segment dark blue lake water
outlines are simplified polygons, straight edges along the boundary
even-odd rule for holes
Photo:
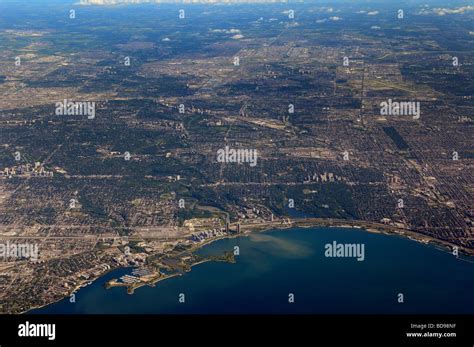
[[[210,262],[195,266],[190,273],[160,282],[154,287],[144,287],[137,289],[133,295],[127,295],[125,288],[104,289],[104,283],[125,273],[130,273],[132,269],[121,269],[113,271],[76,293],[76,303],[70,303],[68,298],[29,313],[90,313],[165,314],[189,313],[474,313],[474,264],[457,258],[445,251],[401,237],[369,233],[359,229],[339,228],[312,228],[265,232],[237,238],[220,240],[201,249],[200,254],[221,254],[239,245],[240,255],[236,257],[237,263]],[[364,244],[365,261],[358,261],[354,258],[330,258],[325,256],[325,245],[331,242]],[[185,303],[178,303],[179,293],[185,293]],[[403,293],[405,303],[398,303],[398,293]],[[294,303],[287,302],[289,293],[294,294]]]

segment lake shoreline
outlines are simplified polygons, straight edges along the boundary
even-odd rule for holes
[[[462,247],[443,240],[438,239],[412,231],[378,223],[355,220],[351,221],[347,220],[310,218],[298,219],[287,218],[283,221],[275,222],[262,223],[258,225],[252,224],[240,224],[241,232],[221,236],[204,241],[192,247],[191,252],[195,252],[204,247],[220,240],[251,236],[252,234],[259,233],[277,231],[288,231],[292,229],[328,228],[353,229],[370,233],[392,236],[400,236],[425,245],[431,246],[441,251],[452,253],[453,247],[459,247],[459,253],[470,257],[474,257],[474,250]],[[23,314],[57,303],[84,287],[89,285],[111,272],[116,270],[130,268],[128,267],[114,267],[94,279],[79,283],[69,295],[47,304],[34,307],[22,313]],[[178,273],[157,278],[151,285],[154,286],[160,282],[174,277],[184,275]],[[141,283],[128,294],[132,295],[136,289],[146,285],[150,285],[149,283]],[[212,261],[213,260],[205,260],[192,265],[191,268],[199,264]],[[124,285],[116,285],[119,286],[128,287]]]

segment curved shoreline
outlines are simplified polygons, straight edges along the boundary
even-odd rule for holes
[[[294,219],[288,218],[286,224],[268,223],[256,228],[255,225],[251,225],[241,224],[241,230],[249,229],[245,234],[253,232],[269,231],[273,229],[282,230],[292,228],[299,228],[334,227],[350,229],[358,229],[372,233],[401,236],[425,244],[438,245],[443,249],[451,251],[454,247],[458,247],[459,252],[469,256],[474,256],[474,249],[467,248],[447,241],[438,239],[431,236],[419,233],[414,231],[393,226],[374,222],[357,220],[328,219],[316,218],[300,218]],[[242,233],[236,235],[243,235]]]
[[[195,252],[205,246],[222,239],[228,239],[249,236],[254,233],[263,232],[268,232],[280,230],[288,230],[294,228],[306,229],[313,228],[331,228],[354,229],[371,233],[382,234],[390,236],[401,236],[414,241],[427,245],[433,246],[441,251],[447,251],[451,253],[453,247],[458,247],[459,253],[470,257],[474,257],[474,250],[432,237],[409,230],[379,223],[356,220],[350,220],[309,218],[295,219],[288,218],[283,221],[278,221],[255,224],[240,224],[241,232],[217,237],[207,240],[192,247],[189,252]],[[28,314],[28,312],[54,304],[64,299],[109,273],[119,269],[124,269],[128,267],[116,267],[109,270],[94,279],[78,284],[70,294],[53,302],[28,309],[20,314]],[[183,275],[179,273],[156,278],[157,279],[149,283],[141,283],[128,294],[133,294],[135,290],[145,285],[155,285],[160,282],[170,278]],[[207,262],[212,260],[204,260],[192,265],[191,267]]]

